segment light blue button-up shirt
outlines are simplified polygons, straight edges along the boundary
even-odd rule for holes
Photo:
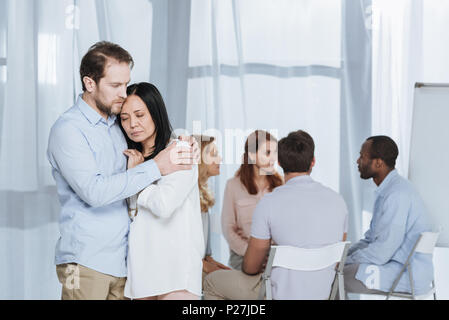
[[[50,133],[47,154],[56,184],[61,207],[61,212],[59,222],[61,235],[56,245],[55,264],[77,263],[102,273],[124,278],[127,274],[126,262],[129,226],[130,222],[127,211],[126,198],[135,194],[161,177],[158,167],[152,159],[130,170],[126,170],[127,160],[123,152],[128,146],[116,120],[116,116],[110,116],[107,121],[84,101],[80,95],[75,105],[63,114],[53,126]]]
[[[356,278],[372,289],[388,292],[408,257],[419,236],[422,232],[431,231],[431,226],[424,203],[410,182],[399,175],[395,169],[389,173],[376,190],[376,200],[374,206],[373,215],[369,230],[365,233],[365,237],[350,248],[346,264],[360,264]],[[432,256],[429,254],[415,253],[411,261],[412,274],[414,281],[415,293],[419,295],[427,291],[433,278],[433,271]],[[408,270],[402,277],[395,291],[404,292],[411,292]]]

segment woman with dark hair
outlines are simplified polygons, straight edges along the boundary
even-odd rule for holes
[[[125,296],[134,299],[157,300],[199,299],[201,294],[202,270],[202,261],[205,249],[204,244],[198,185],[198,166],[194,164],[193,169],[181,171],[161,177],[158,181],[147,187],[137,195],[128,199],[130,214],[132,221],[128,238],[129,247],[127,261],[128,273],[125,289]],[[175,141],[163,99],[156,87],[148,83],[139,83],[129,87],[127,91],[128,96],[123,105],[120,115],[120,125],[128,140],[129,149],[134,149],[128,151],[128,167],[131,168],[139,163],[153,158],[170,143],[183,144]]]
[[[249,135],[246,141],[243,162],[233,178],[227,181],[223,202],[222,219],[222,228],[223,234],[229,245],[230,249],[229,265],[235,269],[240,270],[245,252],[247,248],[249,239],[253,212],[260,199],[267,193],[273,191],[274,188],[283,184],[283,179],[276,171],[274,166],[277,161],[277,140],[268,132],[261,130],[257,130]]]

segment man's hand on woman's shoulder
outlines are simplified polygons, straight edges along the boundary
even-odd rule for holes
[[[198,142],[192,137],[180,136],[179,140],[189,142],[189,147],[177,145],[177,143],[173,143],[159,153],[154,159],[154,160],[157,165],[162,176],[181,170],[188,170],[192,169],[193,164],[197,164],[199,161],[199,157],[200,153],[199,151]]]

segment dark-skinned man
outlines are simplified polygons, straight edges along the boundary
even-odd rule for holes
[[[362,179],[373,179],[377,187],[372,219],[369,228],[364,237],[350,248],[345,268],[345,284],[346,292],[361,293],[371,293],[388,292],[406,260],[418,238],[422,232],[432,231],[426,210],[422,200],[409,181],[399,175],[395,167],[396,160],[398,156],[398,147],[392,139],[386,136],[374,136],[367,139],[362,146],[357,162],[360,173]],[[432,255],[415,253],[411,262],[411,267],[413,275],[415,294],[419,295],[428,290],[433,277]],[[395,291],[411,293],[408,269],[401,278]]]

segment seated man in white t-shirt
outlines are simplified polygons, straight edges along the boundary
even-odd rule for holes
[[[346,204],[341,196],[334,191],[313,180],[310,174],[315,163],[314,150],[314,142],[310,135],[300,130],[290,134],[278,142],[278,150],[279,164],[284,169],[286,183],[263,197],[254,211],[249,244],[244,257],[242,271],[232,270],[222,270],[214,272],[206,277],[203,290],[205,299],[257,299],[261,283],[261,278],[272,241],[278,245],[286,245],[307,248],[313,248],[320,247],[341,241],[346,239],[348,215]],[[334,268],[330,267],[323,270],[308,272],[289,270],[281,268],[273,268],[271,274],[273,299],[328,299],[335,272]]]

